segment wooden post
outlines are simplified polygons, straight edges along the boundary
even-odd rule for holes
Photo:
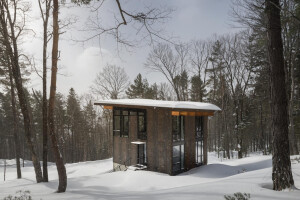
[[[203,164],[206,165],[207,165],[208,159],[208,116],[204,116],[203,119],[204,120],[203,123],[204,133],[203,138],[204,136],[203,141]]]

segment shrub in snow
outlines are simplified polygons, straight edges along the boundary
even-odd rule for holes
[[[12,196],[10,195],[4,198],[3,200],[32,200],[32,198],[30,194],[30,191],[23,191],[19,190],[21,191],[17,191],[15,196]]]
[[[250,195],[249,193],[245,193],[237,192],[238,193],[234,193],[233,196],[228,195],[224,195],[224,198],[227,200],[248,200],[250,199]]]

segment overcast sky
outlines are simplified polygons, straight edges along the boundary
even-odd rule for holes
[[[71,16],[76,16],[78,20],[61,38],[59,45],[60,52],[59,71],[57,86],[57,91],[66,94],[72,86],[78,94],[82,95],[89,92],[89,87],[91,86],[96,75],[107,64],[113,64],[124,67],[132,82],[139,72],[151,82],[165,82],[166,80],[158,73],[150,73],[144,68],[144,64],[151,48],[147,42],[141,43],[139,47],[128,52],[125,48],[117,50],[116,42],[111,38],[107,36],[84,43],[84,44],[75,42],[70,39],[75,39],[79,40],[88,37],[90,33],[79,31],[85,28],[86,24],[86,20],[90,17],[94,17],[96,13],[85,7],[62,9],[60,17],[64,19]],[[193,39],[200,39],[205,40],[210,38],[214,34],[221,34],[235,31],[230,25],[230,0],[147,0],[126,0],[122,1],[124,8],[134,11],[143,10],[144,6],[163,7],[167,7],[175,9],[170,18],[163,24],[165,36],[173,36],[182,42],[187,42]],[[42,22],[35,1],[33,1],[31,16],[32,16],[31,25],[35,29],[36,35],[23,45],[24,51],[35,57],[37,68],[40,67],[42,48],[42,43],[40,37],[42,30]],[[114,24],[113,13],[118,17],[117,6],[114,0],[106,0],[101,8],[98,12],[102,23],[106,25]],[[35,76],[28,86],[40,90],[42,84],[41,79]],[[139,37],[131,27],[127,27],[122,29],[130,37]],[[49,47],[53,46],[50,42]],[[51,47],[48,52],[51,53]],[[51,64],[49,59],[48,64]]]

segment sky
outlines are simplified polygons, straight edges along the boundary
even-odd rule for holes
[[[85,31],[88,26],[88,20],[97,16],[101,19],[101,23],[106,26],[110,26],[115,23],[114,16],[120,19],[117,4],[112,0],[106,0],[100,9],[96,11],[91,10],[91,6],[87,7],[83,6],[79,7],[67,5],[61,7],[60,14],[60,19],[63,21],[69,19],[76,19],[76,22],[69,26],[60,37],[59,45],[60,55],[57,86],[57,91],[67,95],[70,88],[74,88],[77,94],[82,95],[90,93],[90,88],[96,76],[107,64],[111,64],[124,67],[132,83],[139,72],[151,83],[158,82],[166,82],[166,79],[158,73],[148,71],[144,66],[148,55],[152,47],[148,40],[141,40],[140,36],[132,26],[121,27],[122,34],[130,38],[136,38],[140,40],[139,45],[135,48],[126,49],[117,44],[114,39],[106,35],[83,42],[78,42],[85,40],[95,32]],[[132,11],[142,11],[147,6],[161,8],[168,8],[173,9],[169,19],[156,25],[156,28],[163,29],[162,35],[166,37],[172,36],[177,41],[184,42],[188,42],[192,40],[206,40],[210,38],[215,34],[223,34],[236,31],[231,26],[230,10],[231,0],[154,0],[150,1],[142,0],[121,0],[123,8]],[[41,64],[42,54],[42,22],[36,1],[32,1],[32,9],[30,13],[31,19],[28,25],[34,30],[35,34],[27,34],[26,41],[22,43],[22,50],[34,58],[38,70],[42,68]],[[41,78],[34,74],[32,80],[27,86],[41,91],[42,86],[42,82]],[[51,55],[51,43],[49,43],[48,53]],[[50,70],[51,58],[49,55],[48,65]]]

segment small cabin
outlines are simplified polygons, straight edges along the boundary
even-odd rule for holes
[[[208,117],[213,116],[215,112],[221,109],[213,104],[207,103],[184,101],[170,101],[139,99],[118,99],[116,100],[105,100],[96,102],[95,105],[99,105],[104,106],[104,109],[111,109],[113,113],[113,162],[115,170],[123,170],[130,166],[136,166],[137,168],[174,175],[189,170],[198,166],[207,164],[207,159]]]

